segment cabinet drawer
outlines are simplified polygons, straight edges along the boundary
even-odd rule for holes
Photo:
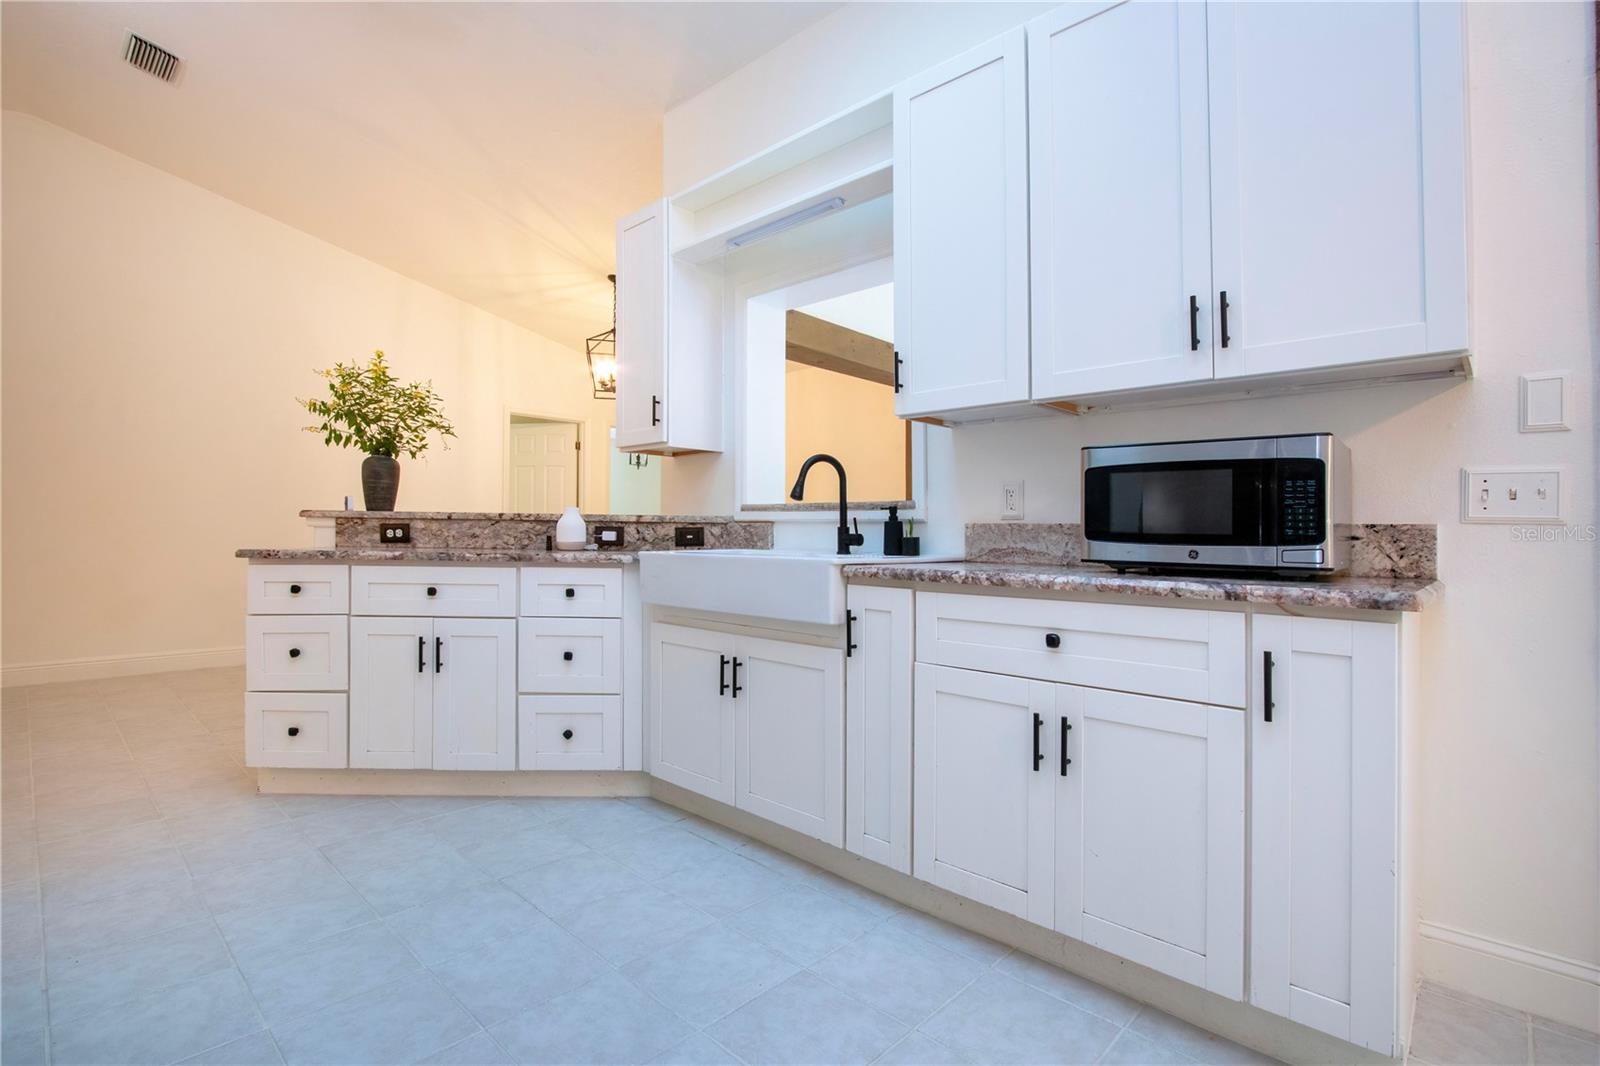
[[[524,770],[613,770],[621,768],[621,700],[619,696],[525,696],[518,700],[519,767]]]
[[[447,617],[514,617],[516,613],[515,568],[501,567],[354,566],[351,575],[351,613],[359,615],[385,615]]]
[[[247,617],[246,622],[246,689],[254,691],[315,691],[342,690],[348,687],[348,619],[342,616],[318,616],[267,615]]]
[[[346,614],[349,609],[349,566],[327,564],[253,564],[248,567],[247,612],[251,614]]]
[[[576,693],[615,694],[621,692],[621,621],[614,619],[578,618],[526,618],[519,621],[518,675],[519,691],[535,693]]]
[[[613,568],[557,567],[526,567],[521,570],[521,614],[525,616],[588,617],[621,617],[621,570]]]
[[[347,697],[342,693],[277,693],[247,692],[246,697],[246,765],[256,767],[344,768],[347,764]]]
[[[1152,606],[919,592],[917,598],[916,660],[935,664],[1236,707],[1245,704],[1245,617],[1238,613]]]

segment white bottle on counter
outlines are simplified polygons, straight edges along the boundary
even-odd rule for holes
[[[583,550],[587,544],[587,526],[578,508],[572,505],[563,511],[555,527],[555,545],[558,550]]]

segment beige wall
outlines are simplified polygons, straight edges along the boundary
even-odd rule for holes
[[[1023,479],[1028,520],[1079,521],[1077,451],[1088,443],[1322,430],[1341,434],[1354,453],[1354,515],[1360,521],[1437,523],[1445,596],[1422,617],[1426,652],[1421,848],[1424,973],[1463,989],[1592,1027],[1600,1023],[1600,773],[1597,761],[1595,362],[1600,321],[1600,266],[1596,254],[1596,133],[1593,5],[1573,3],[1474,3],[1466,5],[1470,111],[1473,338],[1479,377],[1456,387],[1425,383],[1087,417],[1059,417],[957,428],[950,462],[930,463],[930,530],[998,518],[1002,482]],[[684,188],[730,161],[746,157],[1020,21],[1026,12],[1000,5],[978,12],[917,5],[848,5],[667,115],[667,188]],[[1519,543],[1508,526],[1461,524],[1458,469],[1467,464],[1557,464],[1565,468],[1570,541]],[[1517,429],[1518,374],[1559,369],[1571,372],[1571,433],[1520,434]]]
[[[403,464],[399,506],[408,509],[501,510],[506,410],[588,421],[586,505],[605,509],[607,496],[606,432],[615,404],[593,400],[583,355],[153,168],[29,116],[7,111],[3,115],[3,658],[7,683],[58,676],[15,667],[241,647],[245,564],[231,555],[240,546],[298,546],[310,542],[299,509],[340,507],[345,494],[359,495],[359,453],[328,448],[300,428],[311,420],[293,401],[323,387],[312,370],[384,349],[400,376],[431,379],[460,435],[449,448]]]
[[[786,484],[792,484],[804,459],[821,451],[836,456],[848,471],[848,489],[851,500],[898,500],[906,497],[907,424],[894,415],[894,392],[889,386],[810,366],[788,362],[785,375],[786,429]],[[838,500],[837,482],[830,471],[820,471],[817,480],[808,479],[807,502]]]

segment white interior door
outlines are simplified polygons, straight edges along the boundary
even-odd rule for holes
[[[1464,81],[1460,5],[1452,3],[1287,3],[1208,3],[1215,298],[1227,293],[1226,331],[1219,306],[1215,371],[1218,378],[1349,364],[1463,349],[1466,345]]]
[[[577,506],[579,502],[578,487],[579,467],[578,428],[575,422],[541,422],[513,423],[510,434],[510,454],[514,511],[522,513],[558,513],[568,506]]]
[[[512,770],[516,768],[516,620],[510,619],[441,618],[434,621],[433,666],[434,768],[444,770]]]
[[[736,649],[740,689],[735,695],[737,807],[842,848],[844,841],[844,707],[843,656],[839,649],[759,638],[741,638]]]
[[[1253,618],[1252,720],[1251,1003],[1384,1055],[1396,1054],[1397,796],[1399,682],[1397,626],[1388,623],[1260,616]],[[1271,659],[1272,719],[1265,718],[1268,655]]]
[[[731,694],[735,638],[727,634],[668,624],[652,623],[649,630],[651,664],[648,707],[651,736],[651,775],[730,805],[735,804],[735,726]]]
[[[1244,716],[1239,710],[1104,690],[1062,686],[1057,690],[1056,729],[1069,725],[1066,744],[1050,760],[1057,782],[1055,928],[1110,952],[1231,998],[1243,996],[1244,900]]]
[[[846,661],[846,849],[905,873],[911,873],[911,757],[914,594],[911,589],[850,585],[847,589],[853,647]]]
[[[972,899],[1047,926],[1052,921],[1052,833],[1054,777],[1044,770],[1049,742],[1049,719],[1055,707],[1054,687],[1048,683],[919,663],[915,668],[914,721],[914,876]]]
[[[1033,343],[1032,373],[1034,401],[1211,378],[1212,373],[1209,188],[1206,95],[1206,4],[1183,2],[1065,5],[1029,23],[1030,224]]]
[[[895,412],[902,417],[1027,401],[1029,392],[1027,102],[1025,33],[1020,27],[903,83],[894,91],[894,231],[895,339],[903,365]]]
[[[351,617],[350,623],[350,764],[352,768],[425,769],[433,766],[433,620],[422,617]]]

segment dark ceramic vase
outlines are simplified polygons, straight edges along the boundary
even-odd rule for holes
[[[362,485],[366,510],[383,512],[394,511],[400,475],[400,465],[396,459],[390,456],[370,455],[362,463]]]

